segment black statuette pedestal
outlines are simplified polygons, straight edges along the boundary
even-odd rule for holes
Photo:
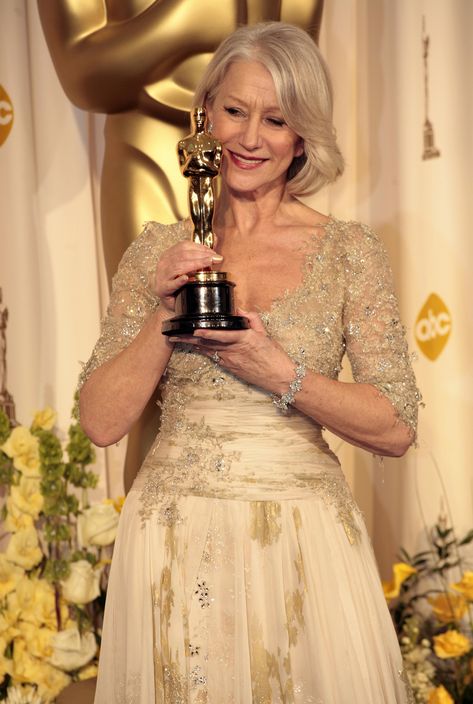
[[[192,334],[197,329],[238,330],[246,329],[250,326],[246,317],[234,315],[233,291],[235,284],[227,279],[225,272],[199,272],[194,279],[188,282],[176,292],[176,316],[164,322],[162,328],[163,334],[170,336]]]

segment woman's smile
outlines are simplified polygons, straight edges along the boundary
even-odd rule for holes
[[[230,150],[226,150],[226,152],[233,162],[237,167],[245,170],[249,170],[256,169],[267,161],[267,159],[241,155],[243,154],[238,154]]]

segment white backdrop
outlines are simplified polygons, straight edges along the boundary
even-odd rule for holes
[[[472,478],[467,454],[473,417],[473,373],[469,358],[473,334],[471,299],[473,288],[470,272],[473,244],[466,227],[472,220],[470,165],[473,154],[472,46],[473,2],[467,0],[326,0],[320,44],[333,73],[336,97],[335,120],[348,167],[343,180],[313,201],[315,206],[341,217],[365,220],[379,232],[390,250],[411,349],[419,355],[414,367],[427,404],[421,415],[418,450],[410,450],[405,460],[378,460],[346,446],[340,449],[355,494],[364,511],[383,574],[387,574],[399,542],[411,549],[418,547],[423,531],[422,512],[430,524],[439,512],[442,494],[437,464],[459,531],[472,525]],[[0,87],[0,119],[1,217],[0,284],[10,315],[8,334],[9,391],[14,395],[19,421],[28,423],[33,410],[48,403],[58,409],[60,426],[66,430],[80,361],[86,359],[96,338],[106,298],[96,205],[102,143],[103,119],[75,109],[66,99],[58,82],[43,39],[34,0],[3,0],[0,4]],[[428,64],[430,94],[429,115],[441,156],[423,161],[424,78],[422,20],[430,40]],[[123,447],[98,454],[102,493],[120,494]],[[443,302],[431,302],[423,307],[432,292]],[[416,325],[422,341],[422,350],[415,338]],[[440,350],[439,343],[445,343],[436,359],[428,358]]]

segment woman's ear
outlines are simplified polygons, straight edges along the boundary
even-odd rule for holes
[[[209,123],[213,122],[213,107],[211,103],[210,104],[208,100],[206,100],[204,106],[206,110],[207,122]]]
[[[297,157],[304,155],[304,142],[303,138],[299,137],[298,138],[295,147],[294,156]]]

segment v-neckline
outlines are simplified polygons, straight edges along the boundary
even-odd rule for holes
[[[315,227],[320,228],[325,231],[322,237],[315,232],[310,237],[307,241],[307,251],[302,260],[302,278],[299,284],[290,289],[286,289],[279,295],[274,298],[267,307],[260,307],[253,309],[258,315],[265,318],[270,317],[274,314],[277,307],[297,296],[301,290],[307,288],[309,275],[311,274],[310,259],[314,254],[314,245],[317,241],[323,247],[327,238],[327,234],[326,230],[336,222],[336,218],[329,214],[326,222],[317,224]],[[192,222],[190,216],[182,221],[186,229],[192,233]]]
[[[301,290],[307,289],[309,276],[312,274],[311,259],[315,253],[314,243],[319,243],[321,248],[324,246],[327,239],[327,232],[321,237],[314,232],[307,242],[308,248],[302,260],[302,278],[300,282],[292,288],[284,290],[280,295],[275,297],[267,307],[255,309],[255,312],[261,317],[268,318],[275,314],[277,308],[281,306],[297,296]],[[324,231],[335,222],[335,218],[329,214],[327,222],[318,224],[317,227],[321,227]]]

